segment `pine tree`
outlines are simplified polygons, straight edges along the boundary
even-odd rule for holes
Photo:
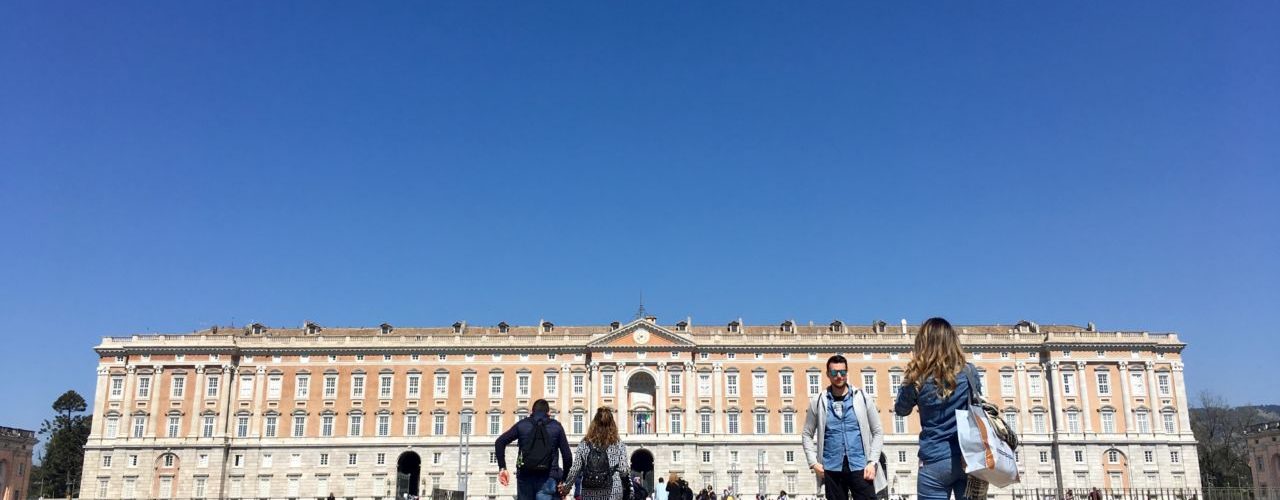
[[[33,495],[47,497],[69,497],[68,492],[75,492],[78,487],[83,464],[84,450],[91,428],[92,415],[76,415],[87,410],[86,400],[73,390],[69,390],[59,397],[51,406],[56,412],[53,420],[45,420],[39,433],[45,441],[44,457],[40,465],[33,470],[32,483],[38,491],[32,491]]]

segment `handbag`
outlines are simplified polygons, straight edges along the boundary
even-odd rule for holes
[[[1020,481],[1017,459],[1009,440],[1016,444],[1016,438],[1000,418],[997,411],[993,412],[987,410],[980,395],[980,388],[970,367],[966,367],[964,371],[970,386],[969,401],[965,408],[956,410],[957,433],[966,474],[998,487],[1004,487]],[[976,490],[985,489],[985,485],[979,483],[969,485]],[[997,429],[1001,425],[1006,431],[1004,436],[999,435]],[[994,410],[994,405],[985,404]]]

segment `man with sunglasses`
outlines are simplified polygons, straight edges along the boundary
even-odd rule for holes
[[[820,489],[825,492],[825,500],[872,500],[887,484],[885,473],[877,464],[883,445],[883,431],[877,409],[871,399],[862,391],[848,384],[848,362],[842,355],[835,355],[827,360],[826,369],[830,385],[810,402],[805,424],[802,429],[802,445],[808,464],[815,474]]]

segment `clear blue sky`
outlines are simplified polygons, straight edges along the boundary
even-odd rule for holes
[[[441,325],[455,321],[580,324],[630,318],[642,290],[649,310],[669,321],[691,314],[696,323],[814,321],[920,320],[939,314],[961,323],[1096,323],[1102,328],[1178,332],[1186,342],[1190,390],[1214,390],[1236,403],[1280,403],[1275,364],[1280,358],[1273,318],[1280,300],[1280,161],[1280,2],[926,2],[456,2],[10,2],[0,4],[0,321],[4,425],[36,428],[62,390],[94,391],[94,346],[102,335],[189,331],[214,324]]]

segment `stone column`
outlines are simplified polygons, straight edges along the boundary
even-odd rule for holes
[[[1133,432],[1132,427],[1132,404],[1130,394],[1130,387],[1131,381],[1129,375],[1127,361],[1119,361],[1119,369],[1122,395],[1124,424],[1126,434]]]
[[[571,365],[568,363],[562,363],[558,374],[557,385],[557,392],[560,403],[560,418],[563,423],[568,422],[570,418],[569,413],[571,407],[570,403],[572,398],[572,378]]]
[[[1051,431],[1055,433],[1061,433],[1066,432],[1065,411],[1064,407],[1066,404],[1062,381],[1063,377],[1062,370],[1062,362],[1054,360],[1049,363],[1051,367],[1046,382],[1050,385],[1049,390],[1052,391],[1051,397],[1055,397],[1059,403],[1054,407],[1056,425],[1051,425]]]
[[[1150,426],[1150,430],[1153,435],[1164,433],[1161,413],[1160,410],[1157,383],[1154,371],[1154,363],[1150,361],[1145,362],[1145,376],[1147,381],[1148,419]]]
[[[614,381],[615,387],[614,392],[617,410],[618,429],[627,435],[631,434],[628,424],[629,420],[629,385],[624,383],[623,379],[626,375],[624,362],[617,362]]]
[[[588,400],[590,405],[588,409],[588,419],[592,416],[596,410],[600,405],[599,385],[600,375],[599,361],[592,361],[589,366],[588,376],[586,383],[586,388],[588,395]]]
[[[206,372],[204,365],[197,365],[194,370],[195,373],[193,382],[188,385],[195,392],[191,393],[193,403],[186,416],[188,426],[186,436],[190,438],[199,437],[200,422],[201,418],[200,413],[204,409],[206,378],[205,374]]]
[[[1016,383],[1018,384],[1019,402],[1019,409],[1017,417],[1018,422],[1013,422],[1019,433],[1027,433],[1027,427],[1023,425],[1024,419],[1023,415],[1029,413],[1029,385],[1025,361],[1019,361],[1015,363],[1016,376]]]
[[[158,436],[156,429],[164,425],[164,418],[166,409],[159,407],[157,403],[158,395],[161,390],[164,367],[163,365],[155,365],[152,377],[148,401],[148,414],[149,412],[148,424],[144,433],[144,437],[153,438]]]
[[[1179,416],[1179,433],[1184,434],[1188,434],[1192,433],[1189,418],[1189,403],[1186,399],[1186,389],[1184,383],[1183,371],[1184,367],[1183,363],[1176,361],[1172,363],[1172,377],[1171,382],[1175,400],[1175,407]]]
[[[722,362],[713,363],[712,387],[713,409],[713,433],[718,434],[722,434],[726,432],[724,419],[725,415],[724,408],[724,400],[725,392],[723,376],[724,367]]]
[[[668,384],[669,381],[666,369],[666,361],[659,362],[657,367],[658,379],[656,383],[653,423],[653,427],[655,434],[665,433],[669,430],[669,426],[665,423],[668,419],[666,413],[667,403],[670,396]]]
[[[110,372],[109,368],[100,365],[97,369],[97,382],[94,397],[93,415],[98,415],[99,418],[92,419],[93,428],[92,435],[101,439],[107,437],[105,433],[106,425],[106,421],[105,416],[109,410],[110,406],[109,396]],[[127,420],[129,417],[122,412],[121,420]],[[120,436],[119,425],[117,426],[117,436]]]
[[[255,383],[254,400],[249,425],[249,436],[259,436],[261,431],[259,427],[261,424],[259,417],[264,413],[263,407],[265,407],[267,379],[265,366],[261,365],[256,368],[254,385]],[[486,382],[477,374],[477,386]],[[366,383],[366,395],[370,389],[370,385],[367,378]],[[366,418],[373,413],[366,407]],[[377,372],[373,372],[371,378],[376,380],[377,376]],[[367,422],[362,422],[362,426],[367,424]],[[479,388],[477,388],[477,395],[479,392]],[[338,416],[335,420],[342,417]]]
[[[1085,433],[1093,433],[1092,422],[1092,409],[1091,398],[1087,390],[1086,380],[1088,374],[1085,361],[1076,361],[1077,368],[1078,390],[1082,403],[1082,431]]]

